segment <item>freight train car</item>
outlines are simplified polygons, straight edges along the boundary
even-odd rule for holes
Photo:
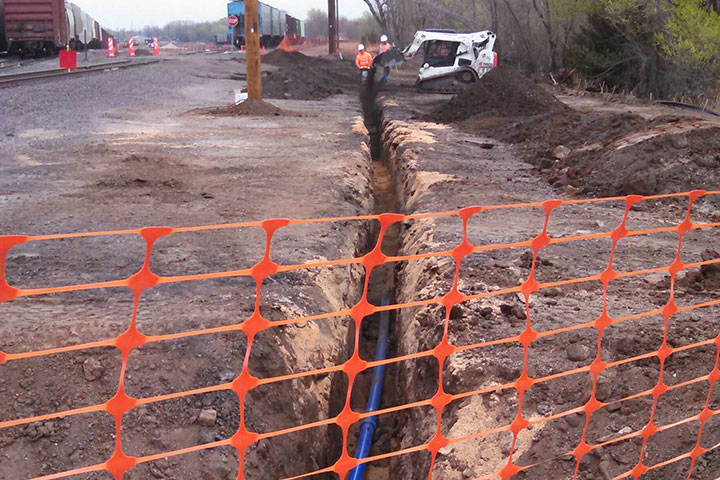
[[[5,28],[4,13],[4,0],[0,0],[0,52],[4,52],[7,51],[7,45]]]
[[[109,34],[94,19],[74,4],[60,0],[4,0],[2,7],[5,21],[8,52],[23,55],[51,55],[68,45],[73,49],[92,48],[102,48]]]
[[[261,2],[259,2],[259,19],[260,41],[262,46],[275,47],[287,36],[294,43],[298,43],[304,40],[304,22],[289,15],[284,11]],[[238,18],[238,25],[231,28],[233,43],[238,48],[245,43],[245,24],[244,17],[245,9],[243,0],[233,1],[228,3],[228,16],[234,16]]]

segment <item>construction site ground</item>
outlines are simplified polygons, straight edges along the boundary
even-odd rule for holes
[[[552,142],[563,138],[577,148],[596,142],[589,134],[583,141],[565,124],[565,132],[548,129],[532,141],[511,145],[493,138],[493,133],[538,121],[538,117],[490,118],[484,113],[458,124],[440,124],[427,121],[449,98],[442,95],[419,95],[413,91],[414,71],[400,70],[391,76],[393,85],[379,95],[384,117],[384,151],[403,213],[440,212],[476,205],[497,205],[582,197],[580,189],[550,184],[538,160],[556,148]],[[580,443],[585,416],[573,414],[522,431],[512,457],[515,465],[538,465],[517,475],[517,479],[573,478],[576,458],[568,454]],[[515,382],[523,371],[523,347],[517,342],[466,351],[450,356],[443,367],[444,391],[454,394]],[[524,297],[514,294],[467,302],[450,314],[449,341],[457,347],[520,335],[525,328]],[[603,293],[601,282],[585,282],[542,291],[531,297],[530,312],[533,330],[543,332],[593,321],[602,313]],[[531,248],[508,248],[473,254],[464,260],[459,272],[460,292],[470,295],[519,285],[529,277]],[[504,468],[509,456],[512,434],[507,431],[441,449],[432,475],[436,479],[484,478]],[[442,433],[451,439],[508,425],[518,412],[518,393],[513,388],[454,401],[443,412]],[[594,327],[547,336],[530,345],[527,374],[536,379],[587,365],[594,361],[598,338]],[[598,274],[608,266],[612,240],[603,238],[542,248],[534,277],[540,282],[558,281]],[[542,232],[545,213],[540,207],[480,212],[468,224],[468,238],[473,245],[497,245],[530,240]],[[395,266],[398,303],[437,298],[451,290],[456,265],[451,257],[403,262]],[[525,418],[536,419],[583,406],[591,396],[592,378],[589,371],[548,381],[529,388],[522,406]],[[669,274],[662,272],[613,281],[608,292],[608,314],[614,318],[661,308],[669,299]],[[547,232],[552,238],[607,232],[620,225],[626,205],[622,201],[561,207],[552,212]],[[613,325],[603,333],[602,361],[610,362],[657,350],[662,344],[664,324],[661,314]],[[401,310],[394,335],[397,356],[432,349],[441,339],[445,308],[438,305]],[[676,232],[627,238],[619,242],[613,262],[614,270],[623,272],[667,266],[674,260],[679,243]],[[599,131],[609,115],[635,115],[649,119],[671,116],[718,126],[717,120],[662,107],[584,97],[576,94],[557,97],[575,111],[567,113],[594,119]],[[650,417],[652,396],[610,405],[593,414],[585,440],[593,445],[645,427]],[[659,361],[655,358],[634,362],[602,372],[597,395],[600,401],[611,402],[654,387],[659,377]],[[400,255],[451,250],[463,240],[460,218],[420,221],[403,228]],[[641,438],[634,438],[594,451],[583,459],[578,477],[582,479],[610,479],[633,468],[639,461]],[[432,397],[438,386],[438,364],[433,358],[402,362],[394,373],[396,398],[385,400],[392,406]],[[714,338],[717,334],[718,306],[677,315],[669,324],[668,345],[676,347]],[[654,420],[659,427],[698,414],[705,406],[709,384],[705,382],[681,388],[660,398]],[[626,226],[634,231],[679,225],[687,211],[687,199],[643,202],[632,208]],[[425,407],[405,411],[395,423],[390,450],[412,447],[432,440],[437,420],[434,409]],[[670,430],[650,439],[642,462],[648,467],[694,449],[699,423],[695,421]],[[664,382],[671,386],[707,374],[714,366],[715,348],[699,347],[672,355],[666,363]],[[712,284],[705,284],[698,272],[681,273],[674,297],[679,306],[717,299],[717,270]],[[685,238],[681,258],[688,263],[716,257],[720,231],[716,228],[697,231]],[[430,464],[429,451],[393,458],[390,471],[399,478],[425,478]],[[716,166],[712,177],[687,175],[682,181],[647,194],[685,191],[692,182],[704,183],[705,188],[719,185]],[[719,221],[717,200],[709,198],[695,204],[692,220],[699,223]],[[710,452],[699,459],[693,478],[714,478],[720,468],[718,452]],[[689,468],[689,459],[646,474],[643,478],[685,478]],[[595,133],[609,137],[593,149],[613,152],[626,134],[630,142],[633,132],[619,128],[614,139],[606,130]],[[705,427],[702,445],[708,449],[719,441],[715,422]],[[655,148],[657,155],[652,166],[683,161]],[[684,142],[682,129],[677,136],[660,131],[666,142]],[[703,159],[713,162],[719,143],[713,144]],[[609,185],[620,174],[606,171]],[[717,408],[718,394],[713,394],[711,408]],[[486,126],[484,133],[473,121]]]
[[[2,110],[2,233],[34,234],[125,229],[152,225],[189,226],[230,223],[248,219],[350,216],[372,212],[371,173],[366,133],[355,96],[338,94],[324,102],[278,101],[278,105],[303,116],[217,117],[203,113],[207,107],[230,105],[241,82],[229,78],[245,69],[234,55],[194,55],[140,69],[35,83],[4,90],[0,102]],[[0,350],[11,353],[71,345],[117,336],[129,326],[133,294],[124,288],[49,295],[10,302],[2,306]],[[121,358],[117,349],[97,349],[7,363],[0,368],[2,420],[17,419],[102,403],[116,392]],[[107,413],[68,417],[0,431],[0,476],[3,480],[38,477],[104,461],[114,449],[112,419]],[[33,243],[13,249],[8,258],[7,280],[19,287],[50,287],[128,277],[142,265],[145,245],[137,235]],[[132,353],[126,380],[127,393],[141,397],[188,390],[230,381],[242,368],[246,340],[242,331],[153,344]],[[239,417],[237,398],[231,391],[177,399],[134,411],[124,421],[124,448],[128,455],[148,455],[227,438],[236,431]],[[142,296],[137,325],[143,333],[172,333],[238,323],[253,313],[256,286],[250,278],[229,278],[158,286]],[[213,272],[253,266],[264,255],[265,237],[261,228],[177,234],[157,243],[151,267],[161,275]],[[326,321],[259,334],[253,354],[254,375],[265,377],[319,368],[344,361],[349,321]],[[356,301],[360,272],[339,267],[322,271],[304,271],[275,276],[263,287],[262,312],[268,319],[288,318],[341,309]],[[255,391],[247,407],[248,429],[269,431],[324,418],[335,378],[327,375],[309,382],[285,382]],[[279,264],[356,256],[366,243],[365,225],[343,223],[288,228],[273,241],[272,256]],[[261,442],[248,454],[246,468],[249,478],[279,478],[316,469],[328,454],[327,435],[314,433]],[[233,449],[216,449],[144,465],[132,470],[125,478],[234,478],[238,463]],[[206,426],[197,420],[203,409],[215,409],[218,421]],[[108,474],[94,474],[89,478],[109,478]]]
[[[578,122],[554,123],[562,114],[547,116],[545,133],[534,130],[528,117],[490,120],[475,116],[456,123],[436,123],[431,115],[450,100],[447,96],[415,93],[416,64],[405,64],[377,98],[383,114],[381,156],[373,162],[351,65],[328,59],[312,59],[311,64],[343,79],[328,87],[278,53],[265,70],[272,104],[292,114],[256,116],[211,115],[209,108],[230,105],[245,73],[241,55],[192,55],[132,70],[38,82],[4,90],[0,97],[2,234],[42,234],[134,228],[151,225],[190,226],[278,218],[313,218],[359,215],[392,209],[407,214],[601,194],[597,167],[572,173],[571,155],[554,158],[565,127],[571,153],[581,151],[583,165],[601,165],[623,142],[625,123],[606,135],[608,114],[636,115],[649,121],[674,116],[681,128],[650,136],[684,152],[678,169],[668,154],[652,182],[637,179],[629,186],[663,192],[689,190],[688,168],[705,187],[718,184],[716,157],[693,146],[692,121],[714,132],[716,120],[665,108],[556,91],[560,100],[580,114]],[[6,363],[0,367],[0,422],[103,403],[115,393],[121,364],[119,351],[97,349]],[[129,324],[133,301],[130,290],[114,289],[47,295],[2,303],[0,351],[19,352],[76,344],[118,336]],[[0,430],[0,480],[33,478],[105,461],[114,449],[112,419],[107,413],[66,417]],[[441,449],[432,476],[436,479],[473,479],[499,471],[512,453],[516,465],[539,464],[516,478],[572,478],[575,458],[565,455],[579,444],[585,417],[573,414],[524,430],[513,453],[508,431]],[[128,277],[142,266],[145,245],[139,237],[119,236],[36,242],[14,248],[8,257],[7,280],[23,288],[69,285]],[[126,392],[139,398],[229,382],[241,369],[247,339],[238,331],[153,344],[132,353],[126,378]],[[123,421],[124,448],[128,455],[147,455],[228,438],[238,429],[238,402],[232,391],[177,399],[132,410]],[[172,333],[237,323],[251,315],[256,288],[250,279],[230,278],[157,286],[142,295],[137,325],[144,334]],[[347,360],[353,343],[351,319],[329,319],[264,331],[255,340],[251,361],[254,376],[267,377],[337,365]],[[348,385],[342,373],[266,385],[251,392],[245,414],[249,430],[267,432],[329,418],[339,413]],[[332,267],[272,276],[263,287],[261,313],[274,320],[340,310],[356,303],[364,281],[360,268]],[[258,228],[172,235],[156,244],[152,267],[160,275],[177,275],[249,267],[263,257],[265,237]],[[247,450],[246,478],[286,478],[329,466],[339,458],[338,428],[322,427],[261,441]],[[366,254],[377,230],[370,221],[285,228],[273,241],[272,258],[280,264],[346,258]],[[511,344],[453,354],[443,366],[445,391],[457,393],[515,381],[523,370],[522,346]],[[457,346],[518,335],[525,327],[521,298],[511,295],[464,303],[451,314],[450,341]],[[535,330],[546,331],[594,320],[602,310],[602,284],[588,281],[533,295],[530,310]],[[455,267],[451,258],[432,258],[391,265],[371,293],[404,302],[439,297],[451,288]],[[509,424],[518,412],[517,393],[508,389],[452,402],[443,412],[443,434],[453,438]],[[476,293],[517,285],[528,277],[530,249],[512,248],[470,255],[460,268],[461,292]],[[530,346],[528,374],[538,378],[592,363],[598,336],[589,328],[545,337]],[[539,282],[594,275],[607,267],[611,240],[603,238],[544,247],[536,274]],[[237,458],[233,448],[218,448],[161,460],[131,469],[125,478],[236,478]],[[469,224],[469,239],[475,246],[528,240],[542,232],[544,213],[539,207],[478,213]],[[380,416],[372,455],[429,442],[436,430],[435,410],[427,405]],[[437,389],[438,367],[433,357],[388,365],[382,408],[430,399]],[[521,406],[526,418],[539,418],[584,405],[593,386],[588,372],[533,385]],[[443,307],[439,305],[397,311],[389,353],[398,356],[434,348],[442,336]],[[667,302],[670,284],[664,272],[613,281],[608,294],[608,313],[615,317],[657,308]],[[392,233],[388,247],[407,255],[454,248],[462,239],[462,223],[455,219],[409,221]],[[663,338],[663,317],[653,316],[613,325],[606,330],[601,351],[606,362],[658,350]],[[623,217],[624,202],[559,207],[550,217],[549,236],[585,235],[614,229]],[[626,271],[669,265],[677,254],[677,234],[667,233],[621,240],[612,267]],[[650,396],[606,407],[593,414],[586,441],[591,444],[642,428],[649,420]],[[582,461],[579,479],[609,479],[630,469],[639,461],[639,437],[594,451]],[[604,402],[654,387],[659,374],[657,358],[648,358],[601,374]],[[716,337],[719,308],[711,307],[672,317],[667,341],[673,348]],[[654,423],[662,426],[698,413],[706,404],[706,381],[661,396]],[[640,203],[632,208],[627,228],[646,229],[678,225],[688,206],[674,199]],[[690,422],[651,438],[643,462],[652,465],[693,449],[699,422]],[[709,373],[715,361],[715,348],[703,347],[674,354],[666,361],[665,382],[672,385]],[[431,455],[425,450],[369,465],[370,480],[427,478]],[[681,273],[675,301],[687,305],[718,298],[718,271]],[[718,228],[687,233],[681,259],[689,263],[717,253]],[[692,478],[714,479],[720,469],[720,455],[712,451],[701,457]],[[694,222],[720,222],[718,202],[700,198],[692,211]],[[682,478],[690,464],[684,460],[650,472],[643,479]],[[353,388],[353,409],[363,410],[367,373]],[[641,149],[647,125],[634,124],[625,140]],[[706,425],[703,447],[720,442],[717,419]],[[608,193],[631,194],[625,181],[609,181]],[[363,337],[363,357],[372,356],[372,330]],[[216,411],[215,423],[199,419],[203,409]],[[720,392],[714,393],[711,408],[720,408]],[[607,157],[587,157],[588,152],[607,152]],[[87,478],[112,478],[106,472]]]

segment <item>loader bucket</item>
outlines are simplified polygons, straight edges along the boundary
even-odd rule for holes
[[[374,62],[376,66],[388,67],[393,66],[398,66],[402,64],[404,60],[404,56],[400,50],[394,47],[389,50],[377,56]]]

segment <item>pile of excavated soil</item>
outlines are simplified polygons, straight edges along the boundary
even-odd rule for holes
[[[464,120],[479,114],[501,117],[519,117],[570,110],[569,108],[540,86],[534,83],[523,74],[512,67],[502,66],[492,70],[485,75],[475,84],[429,114],[429,120],[443,123],[447,123]]]
[[[634,194],[648,195],[698,189],[715,189],[720,182],[720,125],[714,126],[704,121],[673,116],[663,116],[650,120],[631,113],[580,112],[569,110],[500,122],[496,117],[477,116],[462,122],[461,129],[520,146],[524,152],[527,161],[535,165],[543,177],[556,188],[572,193],[606,196]]]
[[[217,107],[206,109],[202,109],[201,113],[227,117],[238,116],[301,116],[300,113],[282,109],[262,100],[248,99],[238,104],[226,107]]]
[[[280,66],[287,65],[295,65],[307,63],[313,57],[309,57],[299,52],[293,51],[288,51],[277,49],[265,55],[261,58],[263,63]]]
[[[281,50],[276,50],[263,57],[263,62],[280,67],[277,71],[270,72],[263,80],[263,93],[268,98],[307,100],[319,100],[324,99],[334,94],[341,94],[357,87],[359,80],[352,62],[326,58],[310,57],[298,52],[288,52]]]

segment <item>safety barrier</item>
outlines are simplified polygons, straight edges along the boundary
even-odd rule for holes
[[[297,479],[333,471],[342,479],[356,465],[415,452],[428,451],[431,455],[431,472],[439,451],[446,446],[502,432],[511,432],[513,440],[507,462],[498,472],[478,478],[510,477],[536,465],[516,465],[511,454],[521,432],[529,427],[573,414],[586,414],[580,444],[564,454],[575,456],[575,478],[579,473],[581,459],[593,450],[633,438],[642,438],[641,452],[636,465],[617,478],[631,477],[638,478],[647,472],[688,458],[691,462],[691,472],[700,456],[720,446],[702,447],[701,439],[706,422],[720,412],[710,408],[711,397],[720,377],[720,327],[715,338],[674,348],[667,343],[669,319],[675,314],[720,304],[720,298],[687,306],[676,306],[674,288],[678,274],[682,271],[720,263],[720,258],[684,264],[681,259],[684,236],[690,231],[720,227],[720,222],[698,224],[691,220],[693,206],[699,198],[720,195],[720,191],[694,192],[647,197],[632,196],[603,199],[561,200],[510,205],[470,207],[454,211],[412,215],[388,214],[324,219],[290,220],[281,219],[184,228],[150,227],[137,230],[49,235],[0,237],[0,302],[8,302],[19,298],[82,290],[125,287],[134,294],[134,306],[127,330],[115,338],[51,349],[16,353],[0,352],[0,364],[28,358],[103,347],[115,347],[122,353],[122,366],[116,394],[106,403],[33,417],[0,422],[0,429],[46,420],[95,412],[109,412],[115,421],[115,451],[105,462],[37,478],[52,479],[105,470],[119,480],[127,470],[139,464],[221,446],[233,446],[239,454],[239,478],[243,478],[244,457],[247,449],[258,441],[325,425],[336,425],[342,430],[343,446],[341,457],[331,466],[290,478]],[[146,246],[143,267],[131,277],[96,283],[46,288],[16,288],[7,283],[5,273],[7,254],[13,247],[29,242],[109,235],[140,235]],[[150,343],[240,330],[248,336],[242,371],[230,382],[188,391],[145,398],[135,398],[125,394],[124,383],[129,354],[136,348]],[[123,453],[121,423],[125,414],[136,407],[196,394],[232,390],[239,398],[240,426],[231,438],[149,456],[133,457]],[[256,296],[253,314],[238,324],[164,335],[145,335],[135,326],[139,299],[144,290],[157,285],[225,277],[248,277],[255,281]],[[346,362],[327,368],[270,378],[260,378],[250,375],[249,363],[255,337],[261,331],[299,323],[350,316],[353,320],[356,335],[353,354]],[[362,298],[353,308],[305,317],[272,321],[262,316],[259,309],[261,286],[266,278],[275,274],[312,268],[354,264],[364,267],[366,273]],[[349,387],[342,412],[335,417],[272,432],[258,433],[248,430],[245,419],[245,409],[248,392],[262,385],[332,372],[345,372]],[[262,228],[266,237],[264,257],[251,268],[180,276],[158,276],[149,268],[153,247],[158,239],[177,233],[242,228]],[[271,259],[271,244],[275,233],[289,225],[366,220],[379,221],[380,231],[374,249],[362,257],[281,266]],[[364,361],[359,354],[359,333],[363,319],[376,312],[410,308],[433,304],[444,306],[444,334],[441,341],[432,349],[380,361]],[[353,380],[361,372],[379,365],[430,357],[438,361],[440,377],[437,390],[431,398],[368,413],[352,411],[350,402]],[[441,297],[385,306],[372,305],[367,299],[369,277],[373,269],[385,263],[446,256],[456,261],[453,287]],[[431,440],[425,444],[359,460],[352,458],[348,451],[348,433],[351,426],[369,416],[401,411],[420,406],[432,406],[437,413],[437,430]],[[518,336],[456,347],[447,340],[452,307],[459,303],[506,294],[521,294],[525,301],[525,328]],[[443,388],[443,361],[456,352],[512,342],[521,344],[524,352],[522,373],[516,381],[458,394],[446,393]],[[603,311],[594,321],[541,332],[534,330],[529,299],[540,290],[589,281],[600,282],[603,287]],[[460,266],[464,258],[473,253],[526,246],[532,250],[532,264],[528,278],[515,287],[468,295],[458,291]],[[444,408],[453,400],[509,389],[516,389],[519,409],[507,425],[457,438],[447,438],[441,430]],[[596,329],[599,343],[594,360],[590,365],[534,379],[528,372],[528,350],[532,342],[547,336],[582,329]],[[380,247],[388,228],[397,222],[455,216],[463,222],[463,239],[458,245],[446,251],[403,256],[386,256]],[[539,251],[550,245],[573,243],[590,239],[610,239],[612,243],[607,266],[601,273],[581,278],[541,283],[534,278]],[[540,206],[545,212],[544,228],[537,235],[524,241],[497,245],[473,245],[468,239],[468,222],[476,214],[486,211]],[[614,323],[661,314],[665,321],[663,344],[657,351],[613,362],[604,362],[601,358],[602,333]],[[581,372],[590,372],[593,382],[591,398],[582,406],[536,419],[527,419],[522,408],[524,394],[531,386]],[[608,286],[617,279],[663,271],[670,276],[669,298],[663,307],[618,318],[611,317],[607,310]],[[585,204],[620,200],[626,206],[619,226],[605,232],[571,237],[553,238],[548,235],[548,224],[554,210],[562,205]],[[612,268],[618,242],[625,238],[659,233],[677,233],[677,253],[672,264],[655,268],[619,273]],[[600,443],[589,444],[586,436],[593,413],[608,405],[642,397],[652,398],[650,419],[644,428]],[[599,375],[609,368],[649,358],[658,359],[661,370],[656,385],[652,388],[612,402],[601,402],[596,396]],[[664,198],[688,199],[688,206],[683,221],[678,225],[639,231],[629,230],[626,225],[631,208],[640,202]],[[707,384],[708,393],[703,411],[668,425],[657,426],[653,420],[659,399],[667,392],[693,384]],[[656,465],[643,465],[643,453],[650,437],[666,430],[695,421],[700,425],[694,448]],[[714,366],[708,374],[674,385],[667,385],[663,379],[665,361],[672,354],[703,345],[715,347]]]

